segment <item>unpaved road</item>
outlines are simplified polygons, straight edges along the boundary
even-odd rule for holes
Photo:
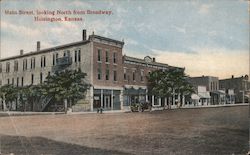
[[[12,153],[16,155],[22,154],[33,155],[39,154],[62,155],[76,155],[85,154],[89,155],[132,154],[146,155],[157,154],[161,155],[174,154],[234,154],[246,154],[248,151],[248,106],[238,106],[236,107],[204,108],[202,109],[183,109],[159,111],[155,112],[133,113],[97,114],[67,115],[50,115],[22,116],[0,117],[0,149],[2,154],[8,154]]]

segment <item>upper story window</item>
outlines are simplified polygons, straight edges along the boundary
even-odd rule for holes
[[[47,57],[43,56],[41,58],[41,65],[42,69],[44,67],[46,67],[46,58]]]
[[[101,61],[101,48],[100,50],[99,48],[97,53],[99,54],[97,54],[98,60],[99,61]]]
[[[77,50],[75,50],[75,62],[81,62],[81,50],[79,49]],[[68,56],[70,56],[69,54]]]
[[[106,65],[106,80],[109,80],[109,65]]]
[[[136,79],[135,71],[132,72],[132,78],[134,82]]]
[[[6,72],[9,73],[10,71],[10,62],[6,62]]]
[[[70,51],[68,49],[66,52],[65,50],[63,56],[65,57],[67,57],[65,56],[70,57]]]
[[[24,59],[23,62],[23,69],[24,71],[27,70],[27,59]]]
[[[117,62],[117,53],[115,51],[113,54],[113,63],[116,64]]]
[[[14,71],[17,72],[18,70],[18,61],[16,59],[14,62]]]
[[[34,74],[31,74],[31,84],[35,83],[34,82]]]
[[[104,52],[106,53],[106,57],[105,62],[109,62],[109,51]]]
[[[115,69],[113,72],[113,80],[116,81],[117,81],[117,71]]]
[[[81,62],[81,50],[79,48],[78,53],[78,62]]]
[[[53,53],[53,58],[52,62],[53,66],[56,65],[58,56],[58,53]]]
[[[102,78],[102,73],[101,64],[98,64],[97,75],[98,80],[101,80]]]
[[[19,77],[17,77],[17,81],[16,86],[19,87]]]
[[[141,81],[144,81],[144,70],[141,70]]]
[[[40,73],[40,83],[44,82],[43,81],[43,75],[44,74]]]
[[[25,85],[24,84],[24,78],[22,76],[21,81],[21,86]]]
[[[0,73],[2,73],[2,64],[0,62]]]
[[[35,57],[32,57],[30,63],[31,61],[31,69],[35,69]]]
[[[127,80],[127,70],[128,69],[124,68],[124,80]]]

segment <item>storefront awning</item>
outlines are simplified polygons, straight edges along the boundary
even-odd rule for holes
[[[209,92],[205,92],[201,93],[198,93],[198,96],[201,98],[207,98],[207,99],[211,98]]]
[[[201,98],[196,94],[192,94],[191,97],[191,99],[195,100],[199,100]]]
[[[124,85],[124,88],[129,89],[137,89],[135,90],[140,89],[146,89],[146,86],[142,86],[132,85]]]
[[[220,95],[226,95],[225,91],[221,90],[217,90],[215,91],[210,92],[213,93]]]

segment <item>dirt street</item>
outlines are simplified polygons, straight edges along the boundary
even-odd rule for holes
[[[47,154],[54,155],[61,155],[100,154],[98,155],[123,154],[155,155],[180,154],[245,154],[248,152],[248,106],[240,106],[236,107],[205,108],[201,109],[180,109],[138,113],[89,114],[75,115],[50,115],[22,116],[0,117],[0,149],[2,154],[8,154],[13,153],[16,155],[22,154],[33,155]]]

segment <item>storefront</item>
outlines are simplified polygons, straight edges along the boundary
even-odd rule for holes
[[[121,90],[107,89],[94,89],[93,105],[93,109],[95,110],[102,107],[105,110],[120,110],[121,108],[121,102],[120,100]]]
[[[145,103],[147,100],[146,89],[141,87],[125,87],[123,93],[124,91],[123,97],[124,101],[123,99],[123,105],[125,106],[129,106],[133,104],[140,103]]]

